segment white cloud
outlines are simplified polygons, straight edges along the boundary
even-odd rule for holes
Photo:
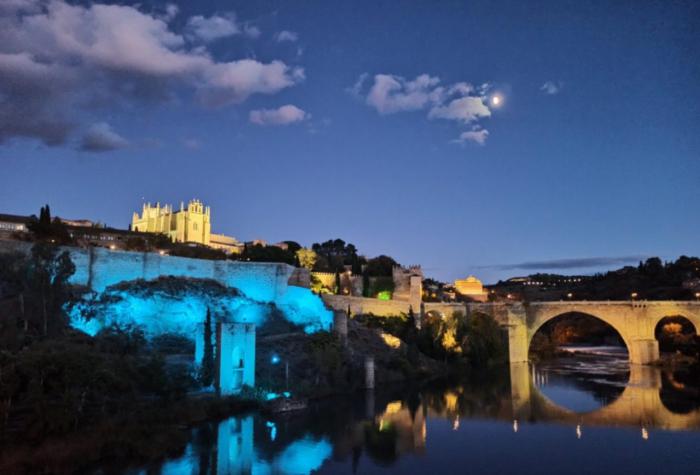
[[[258,27],[253,25],[245,24],[243,27],[243,34],[248,37],[252,39],[256,39],[257,38],[261,35],[261,31]]]
[[[127,147],[130,143],[114,131],[108,123],[97,123],[90,127],[82,139],[81,150],[93,152],[102,152],[111,151]]]
[[[488,130],[480,128],[474,128],[473,130],[462,132],[459,137],[453,142],[460,143],[464,143],[468,141],[474,142],[480,145],[484,145],[489,134]]]
[[[370,89],[366,99],[367,104],[373,107],[381,114],[389,114],[404,111],[420,110],[431,104],[435,104],[441,101],[444,91],[442,87],[436,87],[440,80],[436,77],[432,77],[426,74],[420,75],[410,82],[399,76],[383,74],[377,74],[374,78],[374,83]]]
[[[276,37],[276,41],[279,42],[296,42],[298,39],[298,33],[292,31],[286,30],[284,30],[277,33]]]
[[[290,104],[279,107],[278,109],[263,109],[250,111],[249,118],[250,122],[259,125],[286,125],[303,121],[310,118],[310,114],[295,106]]]
[[[548,95],[554,95],[558,94],[561,90],[563,86],[562,82],[547,81],[540,87],[540,91]]]
[[[368,77],[368,73],[362,73],[358,78],[356,82],[350,87],[346,88],[346,91],[356,98],[362,98],[362,90],[366,81]]]
[[[192,89],[204,105],[218,107],[242,102],[253,94],[273,94],[304,80],[304,70],[299,67],[290,67],[278,60],[265,63],[251,59],[217,61],[205,46],[191,46],[187,38],[193,34],[203,41],[231,34],[257,35],[255,27],[247,26],[247,32],[229,18],[196,16],[189,19],[184,35],[174,31],[169,23],[177,13],[175,8],[167,7],[165,17],[142,12],[135,7],[94,3],[87,6],[70,4],[65,1],[13,0],[0,8],[0,143],[15,137],[36,138],[50,145],[63,144],[71,131],[89,115],[94,114],[94,104],[114,106],[125,102],[163,100],[185,87]],[[89,111],[84,104],[91,104]]]
[[[461,143],[471,141],[484,145],[489,132],[478,123],[483,119],[489,118],[492,114],[488,104],[487,95],[492,86],[488,82],[476,87],[466,82],[459,82],[449,85],[441,85],[440,78],[423,73],[411,81],[399,76],[387,74],[376,74],[367,93],[364,86],[368,76],[364,72],[347,91],[354,96],[364,98],[366,103],[384,115],[407,111],[427,110],[427,118],[449,120],[465,124],[472,124],[471,129],[463,132],[453,142]]]
[[[210,17],[198,16],[190,17],[187,23],[186,28],[188,38],[209,42],[222,38],[243,33],[241,29],[237,24],[234,16],[225,17],[216,15]]]
[[[472,122],[481,118],[490,116],[491,112],[485,103],[485,97],[466,96],[450,101],[448,104],[434,107],[429,111],[428,118],[432,119],[437,118],[451,120],[458,120],[467,123]]]

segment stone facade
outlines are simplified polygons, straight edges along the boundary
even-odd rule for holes
[[[234,238],[220,234],[211,234],[211,209],[198,200],[191,200],[186,206],[181,202],[179,211],[174,211],[171,205],[161,206],[159,202],[154,206],[144,203],[141,215],[133,213],[131,225],[131,231],[165,234],[174,242],[191,243],[200,244],[223,250],[227,252],[240,252],[240,243]]]
[[[486,301],[488,297],[488,293],[484,289],[481,281],[472,275],[470,275],[465,279],[455,280],[454,285],[455,289],[460,295],[476,301]]]

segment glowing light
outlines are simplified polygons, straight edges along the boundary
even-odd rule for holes
[[[384,412],[385,417],[386,416],[398,413],[402,408],[402,402],[400,401],[394,401],[389,403],[388,403]]]
[[[517,419],[513,421],[513,429],[514,433],[517,433],[518,431],[518,423]]]
[[[377,299],[386,301],[391,300],[391,292],[389,291],[382,291],[377,294]]]
[[[271,363],[276,365],[277,364],[281,361],[280,357],[276,354],[273,354],[271,357]]]
[[[491,97],[491,102],[492,106],[497,107],[501,105],[503,101],[503,100],[502,96],[496,94]]]
[[[581,427],[579,423],[576,427],[576,433],[577,439],[581,439],[582,433]]]
[[[394,349],[396,349],[400,348],[401,344],[401,340],[398,338],[394,336],[383,332],[380,334],[386,345]]]
[[[644,427],[642,427],[641,430],[642,439],[644,440],[648,440],[649,439],[649,435],[648,430]]]
[[[459,417],[458,417],[454,420],[452,428],[454,430],[452,431],[457,431],[459,429],[460,423]]]
[[[274,422],[268,421],[267,420],[266,425],[270,430],[270,440],[273,441],[275,440],[277,431],[276,425]]]

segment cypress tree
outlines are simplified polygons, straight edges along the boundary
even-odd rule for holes
[[[213,383],[214,369],[214,351],[212,341],[212,330],[211,313],[208,307],[204,327],[204,351],[200,376],[201,384],[206,387],[211,385]]]

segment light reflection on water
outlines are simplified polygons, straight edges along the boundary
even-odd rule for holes
[[[700,444],[700,400],[697,390],[687,392],[687,384],[652,367],[629,367],[623,357],[607,356],[600,358],[563,358],[533,367],[525,365],[474,377],[456,384],[436,383],[424,389],[397,388],[319,402],[300,413],[267,417],[256,415],[231,418],[218,424],[206,424],[193,430],[191,441],[184,454],[159,465],[129,472],[174,474],[281,473],[474,473],[636,473],[696,473],[695,457]]]

